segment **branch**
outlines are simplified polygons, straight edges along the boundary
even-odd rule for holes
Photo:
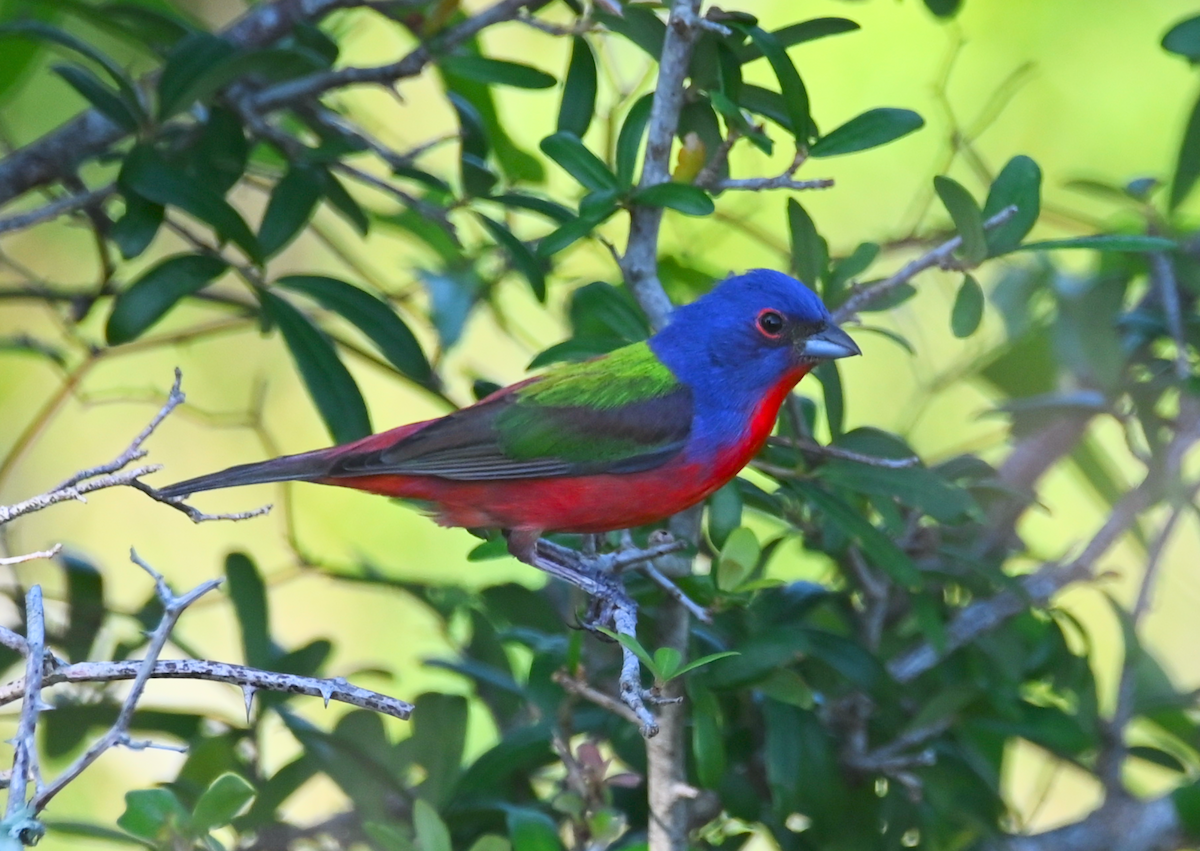
[[[1123,796],[1108,798],[1103,805],[1079,822],[1031,836],[1012,836],[985,846],[993,851],[1174,851],[1191,845],[1170,795],[1146,801],[1139,801]]]
[[[715,191],[736,190],[757,191],[783,189],[799,191],[831,188],[836,182],[830,178],[824,178],[805,180],[796,180],[789,174],[772,177],[718,180],[710,187]]]
[[[69,196],[33,210],[4,219],[0,219],[0,234],[22,230],[93,205],[106,199],[115,192],[115,184],[110,184],[106,187],[81,194]]]
[[[1167,328],[1174,341],[1176,349],[1174,363],[1176,378],[1181,381],[1187,380],[1191,374],[1178,285],[1173,262],[1167,254],[1159,252],[1148,255],[1152,281],[1158,289],[1166,319]]]
[[[85,495],[98,490],[121,486],[131,486],[155,500],[184,513],[196,523],[217,520],[242,520],[266,514],[272,506],[264,506],[250,511],[214,515],[206,514],[185,503],[182,499],[166,497],[153,487],[140,481],[141,477],[161,469],[161,465],[147,465],[124,469],[147,454],[143,444],[169,414],[186,399],[181,389],[182,372],[177,368],[175,372],[175,380],[166,402],[151,421],[113,461],[78,472],[48,491],[10,506],[0,505],[0,526],[26,514],[37,512],[55,504],[67,501],[86,501]]]
[[[16,838],[29,829],[26,813],[26,788],[28,777],[32,774],[38,787],[37,792],[41,792],[41,781],[37,754],[36,733],[37,716],[45,707],[40,696],[45,640],[44,614],[41,587],[34,585],[28,592],[26,598],[27,646],[26,678],[35,688],[35,698],[23,701],[14,743],[14,757],[4,823],[8,829],[5,833]]]
[[[0,160],[0,207],[29,190],[55,182],[75,170],[80,163],[103,152],[128,134],[94,109],[89,109],[44,136]],[[289,34],[297,23],[318,21],[334,10],[362,5],[361,0],[277,0],[257,5],[220,34],[238,48],[252,48],[265,46]]]
[[[326,704],[335,701],[406,720],[414,707],[405,701],[350,684],[343,678],[316,678],[269,671],[225,662],[186,659],[156,661],[149,673],[150,679],[184,679],[228,683],[249,692],[268,691],[322,698]],[[106,683],[135,679],[142,664],[139,660],[113,662],[86,662],[49,668],[40,686],[46,688],[63,683]],[[26,694],[26,678],[21,678],[0,686],[0,707],[21,698]]]
[[[934,267],[944,267],[951,263],[953,254],[962,244],[961,237],[955,236],[936,248],[911,261],[890,277],[858,289],[840,306],[833,313],[834,321],[840,323],[850,318],[873,303],[881,299],[922,271]],[[1017,206],[1010,205],[982,223],[985,230],[991,230],[1008,221],[1017,213]]]
[[[771,437],[768,444],[798,449],[807,454],[834,458],[887,469],[902,469],[914,467],[922,463],[916,455],[902,458],[891,458],[869,455],[835,446],[819,444],[815,441],[804,438]]]
[[[61,544],[55,544],[50,550],[31,552],[16,556],[0,558],[0,566],[11,566],[39,559],[49,559],[55,557],[61,550]]]

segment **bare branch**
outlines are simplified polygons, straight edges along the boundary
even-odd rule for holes
[[[636,725],[640,725],[643,721],[633,710],[619,700],[590,686],[586,681],[572,676],[565,671],[558,671],[552,675],[552,680],[568,692],[576,695]]]
[[[806,180],[796,180],[790,175],[781,175],[774,177],[770,177],[720,180],[713,183],[711,188],[716,191],[735,190],[758,191],[784,189],[794,191],[816,190],[834,187],[835,181],[830,178],[822,178]]]
[[[127,738],[129,725],[147,682],[178,618],[189,605],[221,584],[221,579],[208,580],[182,596],[176,596],[167,585],[163,577],[131,550],[130,557],[133,562],[147,571],[154,580],[159,599],[163,606],[163,614],[147,645],[145,657],[138,666],[134,681],[111,728],[55,779],[36,794],[30,804],[30,809],[35,814],[45,808],[51,799],[75,779],[103,753]],[[32,685],[38,681],[27,675],[26,681]],[[34,658],[34,646],[31,640],[31,658]]]
[[[33,687],[33,696],[23,701],[16,735],[14,739],[14,757],[5,816],[5,823],[10,825],[22,817],[26,809],[26,787],[28,778],[31,774],[38,779],[37,793],[41,793],[36,738],[37,714],[44,708],[40,694],[45,643],[45,628],[41,586],[35,585],[26,594],[27,650],[26,679]]]
[[[69,196],[36,209],[0,220],[0,234],[19,231],[83,209],[106,199],[115,192],[115,185],[111,184],[105,187],[82,194]]]
[[[0,566],[10,566],[40,559],[47,559],[55,557],[61,550],[61,544],[55,544],[51,549],[44,551],[37,551],[16,556],[0,558]]]
[[[955,236],[923,255],[911,261],[890,277],[858,289],[840,306],[833,313],[834,321],[840,323],[850,318],[871,304],[883,298],[897,288],[906,283],[917,274],[930,268],[947,266],[951,261],[953,253],[962,245],[961,237]],[[985,221],[983,225],[986,230],[993,229],[1010,220],[1017,212],[1016,205],[1010,205]]]

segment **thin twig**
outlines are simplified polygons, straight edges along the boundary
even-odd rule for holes
[[[843,322],[906,283],[917,274],[930,268],[946,266],[950,261],[953,254],[962,244],[961,236],[956,236],[908,263],[890,277],[857,289],[848,299],[833,312],[834,322]],[[1010,205],[982,223],[985,230],[991,230],[1010,220],[1019,211],[1015,205]]]
[[[43,551],[39,551],[22,554],[22,555],[0,558],[0,566],[10,566],[24,563],[30,561],[41,559],[47,559],[55,557],[61,550],[62,544],[55,544],[51,549]]]
[[[7,803],[5,821],[10,824],[24,813],[26,808],[26,784],[29,776],[39,777],[36,737],[37,716],[44,706],[41,700],[40,691],[44,665],[45,627],[41,586],[33,585],[26,596],[27,650],[25,679],[34,687],[32,697],[23,701],[14,743],[14,758]]]
[[[640,725],[642,721],[636,713],[618,699],[598,690],[591,686],[584,680],[573,677],[567,671],[557,671],[552,676],[553,681],[569,692],[583,698],[596,705],[636,725]]]
[[[128,728],[148,680],[178,618],[187,607],[197,599],[220,585],[220,579],[206,581],[182,596],[176,596],[167,585],[163,577],[131,549],[130,560],[144,569],[154,580],[158,597],[163,606],[163,614],[147,645],[145,656],[139,665],[132,685],[111,728],[55,779],[35,795],[30,805],[33,814],[39,812],[60,792],[105,752],[118,744],[128,733]],[[27,675],[27,682],[32,683],[36,681]]]
[[[19,231],[83,209],[106,199],[116,191],[115,183],[105,187],[82,194],[68,196],[33,210],[0,220],[0,234]]]

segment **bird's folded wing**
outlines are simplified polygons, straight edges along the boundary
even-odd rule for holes
[[[395,475],[425,475],[464,481],[480,481],[635,472],[656,467],[681,452],[690,435],[693,415],[691,388],[677,382],[643,343],[593,361],[562,366],[539,379],[524,383],[434,422],[386,447],[344,456],[332,472],[332,476]]]

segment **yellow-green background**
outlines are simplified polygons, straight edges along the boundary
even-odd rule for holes
[[[1157,46],[1164,30],[1199,5],[1181,0],[968,0],[955,23],[937,23],[916,0],[856,2],[778,0],[741,5],[772,26],[829,14],[852,17],[863,30],[792,49],[820,126],[826,131],[870,106],[915,108],[928,122],[923,131],[879,150],[805,164],[799,178],[835,177],[837,187],[801,198],[836,253],[906,235],[918,221],[936,226],[939,213],[920,219],[932,175],[945,170],[953,128],[970,130],[1006,79],[1028,64],[1010,100],[975,145],[993,173],[1013,154],[1029,154],[1044,168],[1044,217],[1035,237],[1081,233],[1119,220],[1115,208],[1063,187],[1072,178],[1126,179],[1169,175],[1184,118],[1197,91],[1197,73]],[[225,553],[245,549],[272,580],[272,628],[287,647],[324,635],[337,643],[331,673],[381,666],[399,672],[394,682],[363,675],[358,682],[409,698],[428,688],[462,691],[461,680],[420,666],[452,645],[426,610],[399,592],[340,583],[300,568],[286,541],[283,513],[244,523],[199,525],[129,490],[113,490],[18,521],[8,530],[7,549],[13,554],[61,542],[102,564],[112,604],[128,610],[140,604],[151,586],[126,557],[131,544],[182,589],[218,573]],[[11,503],[117,454],[157,408],[176,364],[183,369],[188,402],[148,443],[160,483],[263,457],[267,449],[244,421],[260,387],[265,388],[265,429],[281,452],[324,446],[328,439],[279,339],[245,325],[230,333],[183,346],[105,356],[64,399],[0,477],[0,503]],[[949,335],[947,317],[958,276],[933,271],[918,279],[920,294],[888,319],[918,347],[914,358],[876,335],[858,334],[865,356],[843,365],[849,398],[848,423],[900,430],[931,461],[968,449],[998,460],[1006,447],[1003,422],[979,416],[990,404],[984,388],[953,378],[1000,338],[1000,322],[990,311],[982,332],[964,343]],[[463,558],[475,541],[384,500],[315,486],[294,488],[294,518],[304,551],[349,570],[366,561],[392,576],[477,586],[514,579],[535,585],[542,577],[510,560],[469,565]],[[500,300],[515,326],[510,337],[482,310],[444,365],[452,396],[466,402],[471,377],[507,382],[521,377],[531,356],[564,334],[559,309],[571,284],[617,277],[608,253],[598,246],[578,250],[562,266],[547,309],[539,307],[521,281],[506,282]],[[784,194],[725,195],[717,204],[723,219],[698,220],[667,213],[663,248],[717,274],[759,265],[785,266]],[[1196,527],[1189,518],[1171,546],[1145,634],[1149,644],[1184,687],[1200,681]],[[1098,788],[1079,772],[1050,763],[1034,748],[1019,748],[1007,784],[1023,826],[1041,828],[1075,819],[1096,803]],[[50,815],[113,822],[126,790],[172,777],[180,756],[160,752],[111,752],[53,805]],[[454,124],[432,78],[403,82],[403,103],[378,90],[336,96],[372,132],[399,149],[447,133]],[[1022,527],[1038,556],[1063,554],[1097,528],[1106,510],[1068,469],[1047,477],[1042,510],[1033,510]],[[0,239],[0,248],[51,282],[86,286],[97,274],[91,236],[83,228],[55,225]],[[1120,546],[1102,565],[1113,574],[1094,588],[1070,591],[1061,601],[1092,625],[1100,681],[1110,695],[1120,641],[1101,590],[1128,602],[1141,572],[1138,550]],[[0,353],[0,458],[61,391],[62,373],[26,355]],[[421,292],[413,268],[432,259],[382,228],[363,243],[326,210],[317,217],[388,290]],[[42,67],[0,117],[10,138],[27,142],[80,109],[78,98]],[[350,357],[377,429],[443,412],[437,401]],[[336,19],[345,36],[342,62],[387,62],[411,45],[406,35],[365,12]],[[562,74],[566,63],[566,43],[513,22],[487,32],[485,50]],[[237,631],[230,608],[219,593],[187,613],[178,632],[216,659],[238,659]],[[527,149],[555,129],[556,93],[499,90],[497,98],[508,131]],[[218,706],[233,724],[241,715],[241,694],[219,684],[153,683],[147,700],[163,706]],[[646,83],[644,55],[612,38],[600,50],[610,72],[598,108]],[[0,301],[0,336],[20,332],[58,340],[62,328],[46,307]],[[322,270],[359,279],[313,239],[303,239],[272,265],[271,272]],[[229,512],[281,500],[280,487],[262,486],[198,498],[204,509]],[[305,822],[342,805],[332,783],[308,786],[290,810]],[[784,143],[771,159],[751,150],[734,157],[735,177],[778,173],[791,157]],[[187,9],[204,20],[222,24],[241,12],[239,3],[192,2]],[[18,569],[20,581],[60,589],[59,570],[44,560]],[[155,334],[222,317],[221,311],[192,308],[168,317]],[[1114,427],[1097,428],[1118,467],[1136,476]],[[797,558],[777,567],[788,575],[828,578],[820,561]],[[269,739],[263,760],[277,766],[293,747],[283,733]],[[607,123],[596,121],[586,141],[602,152],[614,143]],[[257,192],[241,189],[235,200],[255,221],[264,201]],[[949,171],[981,196],[985,186],[958,160]],[[490,732],[482,713],[473,715],[472,747],[485,746]],[[446,144],[426,161],[444,170],[454,166],[454,146]],[[309,716],[327,724],[339,709],[301,701]],[[1141,790],[1159,789],[1166,779],[1148,771],[1135,776]],[[101,337],[104,305],[83,326],[86,337]],[[407,314],[425,344],[435,339],[418,312]],[[151,253],[157,257],[183,246],[162,235]],[[770,67],[759,61],[748,79],[770,85]],[[569,193],[570,182],[550,165],[551,188]],[[891,254],[873,271],[889,271],[907,255]],[[616,219],[605,230],[620,245],[624,224]],[[0,286],[19,282],[10,269],[0,267]],[[764,240],[751,239],[734,221],[762,231]],[[362,200],[386,209],[388,199],[364,193]],[[992,265],[980,275],[986,287],[1001,270]],[[126,279],[148,263],[145,258],[121,273]],[[50,837],[47,847],[81,847]]]

